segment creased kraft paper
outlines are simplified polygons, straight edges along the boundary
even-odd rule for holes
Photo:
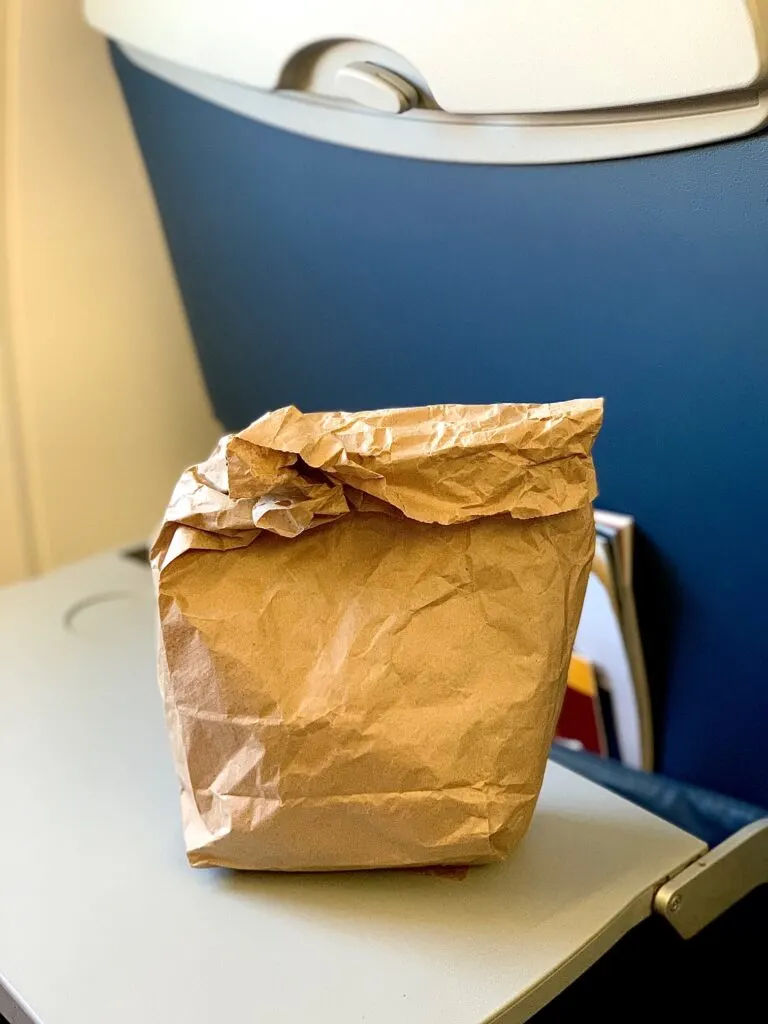
[[[184,473],[175,490],[152,555],[161,624],[160,677],[175,763],[181,782],[185,839],[191,864],[267,870],[318,870],[493,862],[502,859],[524,835],[535,806],[559,710],[594,548],[592,501],[597,493],[591,450],[602,420],[602,401],[583,400],[551,405],[439,406],[358,413],[303,414],[293,406],[265,415],[241,433],[224,438],[208,461]]]

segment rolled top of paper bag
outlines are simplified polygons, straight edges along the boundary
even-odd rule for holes
[[[591,451],[602,422],[603,399],[586,399],[553,404],[442,405],[352,413],[304,413],[292,406],[266,414],[241,432],[224,438],[208,461],[186,472],[177,485],[153,553],[158,569],[187,550],[232,548],[249,544],[262,529],[289,538],[343,515],[358,512],[377,512],[447,526],[503,513],[522,519],[563,513],[590,503],[598,493]]]

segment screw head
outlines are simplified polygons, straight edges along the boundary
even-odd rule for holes
[[[673,896],[670,900],[667,906],[668,913],[673,914],[679,910],[682,903],[682,896],[678,893]]]

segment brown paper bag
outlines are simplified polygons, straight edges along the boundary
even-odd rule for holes
[[[190,863],[248,869],[318,870],[500,861],[526,832],[536,801],[558,715],[593,552],[594,528],[590,504],[597,492],[590,450],[601,423],[602,402],[587,400],[548,406],[446,406],[361,413],[303,414],[291,407],[266,415],[240,434],[223,439],[209,461],[182,475],[152,553],[161,622],[160,674],[169,731],[180,780],[186,844]]]

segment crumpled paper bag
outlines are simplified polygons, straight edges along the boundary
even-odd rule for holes
[[[602,420],[602,401],[584,400],[552,405],[440,406],[358,413],[303,414],[293,406],[266,415],[237,435],[225,437],[207,462],[186,472],[178,483],[152,554],[161,623],[160,677],[173,753],[181,784],[185,839],[190,863],[246,869],[315,870],[482,863],[501,860],[525,833],[534,809],[559,711],[594,548],[592,501],[597,494],[591,449]]]

